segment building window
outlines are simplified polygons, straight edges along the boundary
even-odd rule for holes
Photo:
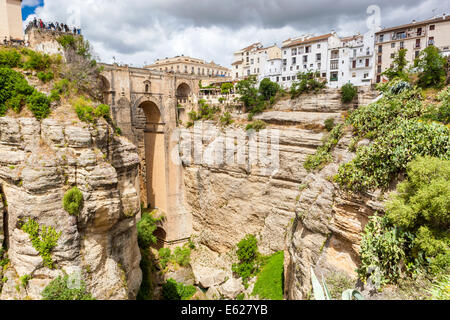
[[[305,53],[310,53],[311,51],[311,47],[310,46],[306,46],[305,49]]]
[[[316,61],[321,61],[321,53],[317,53],[316,56]]]
[[[149,84],[146,84],[145,87],[145,92],[149,92]]]
[[[322,68],[321,67],[321,63],[318,63],[317,66],[318,69]]]
[[[330,75],[330,81],[338,81],[338,73],[336,72],[332,72]]]
[[[380,73],[381,73],[381,66],[380,64],[377,68],[377,72]]]
[[[365,73],[363,77],[364,79],[368,78],[368,75],[370,74],[366,73]]]
[[[415,51],[415,58],[417,58],[419,56],[420,52],[421,51]]]
[[[236,73],[236,78],[238,78],[238,73]]]
[[[299,70],[299,65],[298,66],[297,64],[296,69]]]
[[[395,48],[396,43],[394,42],[391,43],[391,48]]]
[[[257,63],[261,62],[260,61],[260,58],[257,58]]]
[[[292,64],[295,65],[296,63],[296,57],[293,57],[292,60]]]
[[[376,82],[379,83],[380,83],[381,79],[381,76],[379,75],[377,75]]]
[[[293,66],[291,66],[290,69],[290,71],[293,71]]]
[[[391,53],[390,57],[393,58],[394,58],[395,54],[393,53]],[[379,58],[381,57],[380,55]]]
[[[291,49],[291,55],[296,55],[297,53],[297,48],[293,48],[295,49]]]
[[[404,43],[402,40],[400,43],[400,49],[404,49]]]
[[[415,48],[420,48],[421,46],[421,39],[416,39]]]
[[[379,45],[378,48],[378,53],[382,53],[382,45]]]
[[[322,77],[325,78],[326,78],[326,73],[322,73]]]
[[[291,79],[291,77],[289,76],[287,76],[287,80],[290,81]]]
[[[352,73],[352,77],[355,78],[356,77],[356,73]]]
[[[338,60],[332,60],[330,63],[330,69],[333,70],[337,70],[338,68]]]
[[[321,44],[317,44],[317,49],[320,49],[321,48]]]
[[[282,77],[282,81],[286,81],[286,77]]]
[[[303,56],[303,60],[304,64],[306,62],[308,62],[308,56],[306,55]]]
[[[430,31],[435,30],[435,25],[430,25],[430,29],[429,27]]]
[[[428,45],[434,45],[434,37],[429,37]]]
[[[251,64],[254,64],[254,59],[251,59]]]
[[[384,40],[384,35],[380,35],[379,38],[379,42],[383,42]]]
[[[368,67],[369,67],[370,60],[369,59],[365,59],[365,66]]]
[[[279,82],[279,76],[276,77],[276,82]]]
[[[381,63],[382,61],[382,57],[380,54],[378,57],[378,63]]]
[[[306,64],[302,66],[304,67],[302,68],[307,69],[307,65]]]

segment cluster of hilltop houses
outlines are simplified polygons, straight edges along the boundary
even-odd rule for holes
[[[402,48],[407,49],[407,61],[412,62],[427,45],[434,45],[445,55],[450,55],[450,17],[445,15],[418,22],[414,21],[408,24],[399,26],[347,37],[340,37],[334,32],[318,36],[306,35],[293,39],[283,41],[281,48],[275,45],[265,47],[260,43],[255,43],[234,53],[234,60],[231,73],[234,80],[238,80],[251,76],[256,76],[259,81],[266,78],[278,83],[288,89],[296,79],[299,72],[314,71],[318,73],[321,78],[326,79],[329,87],[337,88],[349,82],[357,86],[368,85],[383,81],[382,73],[392,65],[395,52]]]

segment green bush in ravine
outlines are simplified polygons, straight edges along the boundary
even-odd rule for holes
[[[11,68],[15,68],[21,66],[21,59],[22,57],[20,53],[15,49],[0,49],[0,68],[6,67]]]
[[[54,79],[54,75],[52,71],[44,72],[45,71],[40,71],[37,75],[38,79],[45,83],[50,81]]]
[[[450,266],[450,164],[450,160],[445,160],[429,157],[420,157],[408,164],[407,169],[407,180],[397,185],[397,192],[386,204],[386,214],[392,223],[414,234],[413,249],[415,255],[422,253],[426,258],[432,272],[436,273]]]
[[[335,119],[333,118],[327,118],[324,122],[325,129],[330,132],[334,128],[335,124]]]
[[[138,241],[139,247],[143,249],[147,249],[153,244],[157,244],[157,237],[153,234],[157,228],[157,224],[160,219],[154,218],[151,212],[143,212],[141,220],[137,223]]]
[[[41,227],[34,219],[29,219],[21,225],[20,229],[28,234],[33,246],[42,258],[45,266],[49,268],[53,268],[53,260],[51,256],[51,252],[56,246],[59,239],[61,235],[61,232],[57,232],[54,227],[42,225]]]
[[[374,140],[372,144],[358,148],[356,156],[351,162],[341,165],[335,180],[343,186],[355,191],[362,191],[371,190],[377,188],[386,188],[394,177],[398,174],[405,171],[407,164],[416,157],[428,155],[448,159],[450,159],[450,133],[448,128],[444,125],[436,122],[428,123],[413,119],[407,120],[401,119],[388,131],[383,135]]]
[[[34,91],[32,95],[28,97],[28,102],[29,108],[35,117],[39,120],[46,118],[50,115],[51,111],[50,106],[50,101],[48,97],[44,94],[40,92],[36,91]]]
[[[165,269],[170,260],[171,256],[171,250],[168,248],[160,248],[158,252],[159,263],[162,269]]]
[[[441,91],[438,96],[439,104],[434,104],[428,105],[426,110],[422,118],[425,120],[429,120],[441,122],[448,125],[450,122],[450,87],[448,87]]]
[[[358,91],[357,87],[350,83],[347,83],[341,87],[341,101],[344,103],[349,103],[353,101],[357,96],[358,95]]]
[[[407,180],[397,185],[397,192],[392,195],[386,204],[386,213],[385,217],[375,216],[371,217],[365,229],[361,243],[361,266],[357,272],[363,280],[370,276],[372,280],[380,285],[397,281],[401,276],[424,271],[425,274],[439,277],[450,272],[450,161],[427,157],[420,157],[408,164],[407,169]]]
[[[340,124],[334,127],[328,135],[323,145],[319,147],[313,155],[308,155],[304,164],[304,168],[310,171],[323,168],[326,164],[332,160],[331,150],[336,146],[343,134],[342,129],[344,125]]]
[[[99,118],[103,118],[107,119],[109,118],[110,110],[109,105],[101,104],[95,108],[92,103],[92,101],[83,97],[81,97],[74,101],[75,111],[79,119],[84,122],[91,123],[96,123]]]
[[[247,124],[246,129],[246,131],[252,130],[256,130],[254,131],[259,132],[261,130],[265,129],[267,125],[264,121],[260,120],[255,120],[254,122]]]
[[[260,299],[283,300],[283,296],[284,272],[284,251],[280,251],[266,258],[267,261],[257,276],[257,278],[252,294],[254,296],[258,295]]]
[[[176,282],[174,279],[170,278],[162,286],[162,290],[163,296],[165,300],[187,300],[191,298],[195,293],[196,291],[195,287],[191,285],[187,286],[181,283]]]
[[[63,206],[64,210],[68,212],[70,215],[74,215],[75,216],[79,215],[83,205],[83,195],[81,191],[76,187],[73,187],[64,194],[63,201]]]
[[[378,288],[385,284],[397,281],[400,276],[402,269],[402,263],[405,263],[406,254],[410,249],[410,241],[406,241],[409,236],[398,228],[393,226],[386,217],[375,215],[370,217],[369,221],[365,227],[360,246],[360,257],[361,263],[359,269],[357,270],[360,277],[364,281],[369,277]]]
[[[360,138],[366,137],[373,140],[370,145],[359,147],[356,151],[356,156],[351,162],[341,165],[335,180],[343,186],[356,191],[365,191],[377,188],[386,188],[392,180],[400,173],[404,172],[408,163],[418,156],[432,156],[445,159],[450,159],[450,130],[443,123],[429,120],[435,109],[424,105],[419,89],[407,89],[398,94],[390,93],[389,85],[384,85],[384,97],[374,103],[357,109],[347,118],[347,123],[353,126],[354,133]]]
[[[239,262],[232,265],[232,271],[239,275],[242,279],[244,284],[247,284],[248,280],[258,271],[257,260],[259,256],[256,237],[253,235],[248,235],[240,241],[237,245],[238,249],[236,253],[238,258]]]
[[[69,283],[69,276],[65,275],[64,277],[59,276],[50,282],[41,293],[42,297],[42,300],[95,300],[90,293],[86,290],[86,286],[84,282],[85,281],[81,281],[80,288],[69,288],[68,281]]]

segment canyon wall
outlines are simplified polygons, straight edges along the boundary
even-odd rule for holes
[[[103,120],[94,126],[67,118],[63,120],[47,119],[40,122],[32,118],[20,118],[2,117],[0,121],[0,189],[2,200],[0,204],[2,235],[10,262],[4,269],[0,299],[40,299],[42,290],[55,278],[65,272],[70,274],[72,270],[81,269],[88,290],[97,299],[128,299],[136,296],[141,280],[141,271],[139,267],[140,255],[137,244],[135,216],[140,213],[138,174],[139,159],[136,147],[123,138],[114,135],[113,129]],[[29,235],[21,230],[21,223],[33,218],[41,226],[50,226],[62,233],[51,255],[55,264],[53,269],[44,266],[42,258],[33,246]],[[83,194],[84,204],[81,213],[77,216],[69,215],[63,208],[62,200],[65,192],[73,186],[77,186]],[[19,278],[27,275],[31,277],[27,285],[23,286]]]
[[[320,261],[323,268],[341,271],[350,276],[354,276],[358,258],[360,234],[369,216],[379,204],[370,196],[366,199],[343,193],[331,180],[340,163],[350,160],[354,155],[346,149],[352,135],[348,131],[333,153],[334,161],[318,173],[308,173],[303,165],[308,155],[314,154],[327,135],[323,122],[330,117],[341,123],[347,112],[374,99],[377,93],[365,88],[360,90],[357,104],[341,104],[339,90],[328,89],[317,95],[305,95],[293,100],[282,100],[270,109],[253,117],[269,124],[267,128],[258,132],[246,132],[242,125],[237,124],[221,128],[209,120],[198,124],[192,129],[183,129],[181,135],[180,152],[184,168],[185,204],[193,216],[194,238],[199,245],[201,253],[194,253],[192,263],[194,275],[200,279],[202,270],[223,270],[231,274],[232,253],[237,243],[247,234],[257,234],[261,254],[270,254],[280,250],[285,250],[286,297],[292,299],[305,299],[310,286],[309,269]],[[272,156],[278,157],[278,167],[271,162]],[[262,150],[263,157],[258,156]]]

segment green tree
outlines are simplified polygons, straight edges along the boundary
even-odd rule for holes
[[[341,87],[341,101],[344,103],[349,103],[353,101],[356,97],[358,93],[358,89],[352,84],[349,82]]]
[[[221,93],[224,94],[229,94],[234,87],[232,83],[223,83],[221,86]]]
[[[257,240],[254,235],[249,234],[245,238],[241,240],[238,244],[237,256],[239,260],[239,263],[233,264],[232,268],[233,272],[237,273],[243,280],[244,284],[246,284],[248,280],[257,270],[256,260],[259,256],[257,245]]]
[[[264,100],[268,100],[276,95],[280,88],[280,86],[276,83],[267,78],[266,78],[261,81],[259,88],[259,92]]]
[[[248,78],[240,81],[236,84],[236,90],[237,92],[240,96],[240,101],[243,102],[246,109],[247,110],[254,106],[258,103],[258,91],[256,87],[257,82],[255,77],[253,76],[252,76]]]
[[[80,288],[69,288],[68,284],[69,280],[69,276],[65,275],[64,277],[59,276],[50,282],[41,293],[42,296],[42,300],[94,300],[91,294],[86,290],[86,286],[83,280],[81,284]]]
[[[446,81],[446,59],[444,58],[436,47],[431,45],[424,49],[414,61],[414,66],[419,72],[418,85],[423,88],[434,87],[440,88],[445,85]]]
[[[406,71],[406,67],[408,63],[406,59],[406,57],[407,49],[399,49],[399,50],[395,55],[393,61],[393,67],[388,69],[381,74],[384,75],[390,80],[394,79],[395,78],[400,78],[404,80],[408,80],[408,75]]]

